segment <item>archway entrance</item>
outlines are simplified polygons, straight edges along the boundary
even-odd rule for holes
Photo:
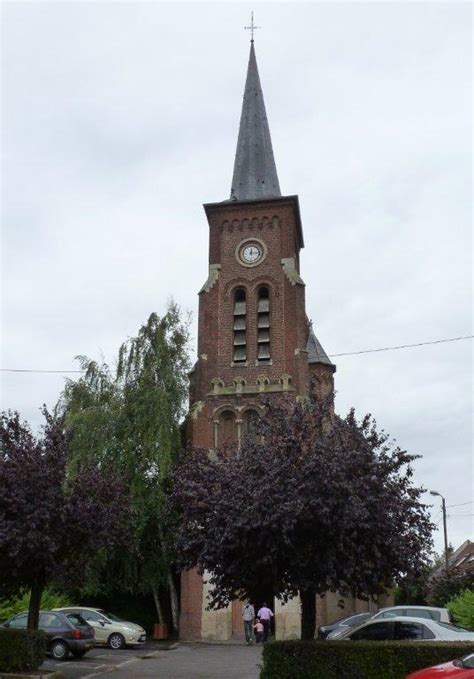
[[[242,616],[242,609],[245,603],[244,601],[234,600],[232,603],[232,639],[244,640],[244,628]],[[254,595],[249,598],[254,607],[256,615],[264,603],[271,609],[275,616],[275,609],[273,593],[271,587],[263,586]],[[271,620],[270,636],[275,636],[275,618],[274,616]]]
[[[273,613],[273,617],[271,619],[270,632],[269,637],[275,637],[275,601],[272,588],[268,586],[263,586],[256,592],[253,601],[254,606],[256,615],[257,615],[260,608],[264,605],[271,609]]]

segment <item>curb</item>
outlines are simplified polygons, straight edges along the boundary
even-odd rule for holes
[[[60,671],[52,671],[44,670],[39,672],[41,674],[10,673],[0,672],[0,679],[65,679],[65,675]]]

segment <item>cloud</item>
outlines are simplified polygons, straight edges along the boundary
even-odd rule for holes
[[[155,310],[161,314],[170,295],[194,314],[193,332],[196,336],[197,292],[207,276],[208,230],[201,203],[228,198],[248,52],[246,3],[40,3],[7,3],[3,9],[3,201],[2,205],[3,321],[2,363],[3,367],[74,369],[73,357],[80,353],[112,361],[118,347]],[[282,191],[300,195],[306,247],[302,254],[308,313],[328,354],[447,337],[470,333],[472,300],[471,277],[471,7],[466,3],[301,3],[294,23],[294,5],[266,3],[258,8],[256,48]],[[448,504],[472,499],[472,435],[470,430],[472,365],[469,342],[337,359],[338,408],[342,413],[354,404],[360,414],[369,410],[406,449],[424,456],[416,465],[417,480],[445,494]],[[41,402],[54,403],[64,382],[62,376],[3,374],[3,406],[18,409],[37,426]],[[469,535],[470,517],[451,517],[449,535],[455,547]]]

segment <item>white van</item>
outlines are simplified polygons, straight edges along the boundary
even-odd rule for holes
[[[386,619],[400,616],[430,619],[437,622],[450,623],[451,621],[448,609],[444,608],[436,607],[410,605],[406,605],[402,606],[396,606],[383,608],[370,619],[372,620],[385,618]]]

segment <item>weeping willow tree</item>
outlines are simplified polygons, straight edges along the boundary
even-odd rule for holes
[[[180,427],[187,403],[189,362],[188,345],[188,322],[182,319],[179,308],[171,302],[165,315],[160,318],[154,312],[136,335],[121,345],[114,370],[105,363],[98,363],[83,356],[77,357],[85,374],[75,381],[68,381],[57,407],[65,414],[68,428],[71,434],[71,473],[85,463],[92,463],[118,471],[129,487],[134,513],[134,534],[130,536],[130,548],[117,553],[96,569],[96,581],[90,583],[90,592],[103,592],[119,588],[134,593],[146,593],[153,597],[159,622],[163,622],[163,594],[168,593],[174,629],[179,630],[178,600],[173,574],[174,555],[172,530],[163,517],[165,493],[169,469],[180,448]]]

